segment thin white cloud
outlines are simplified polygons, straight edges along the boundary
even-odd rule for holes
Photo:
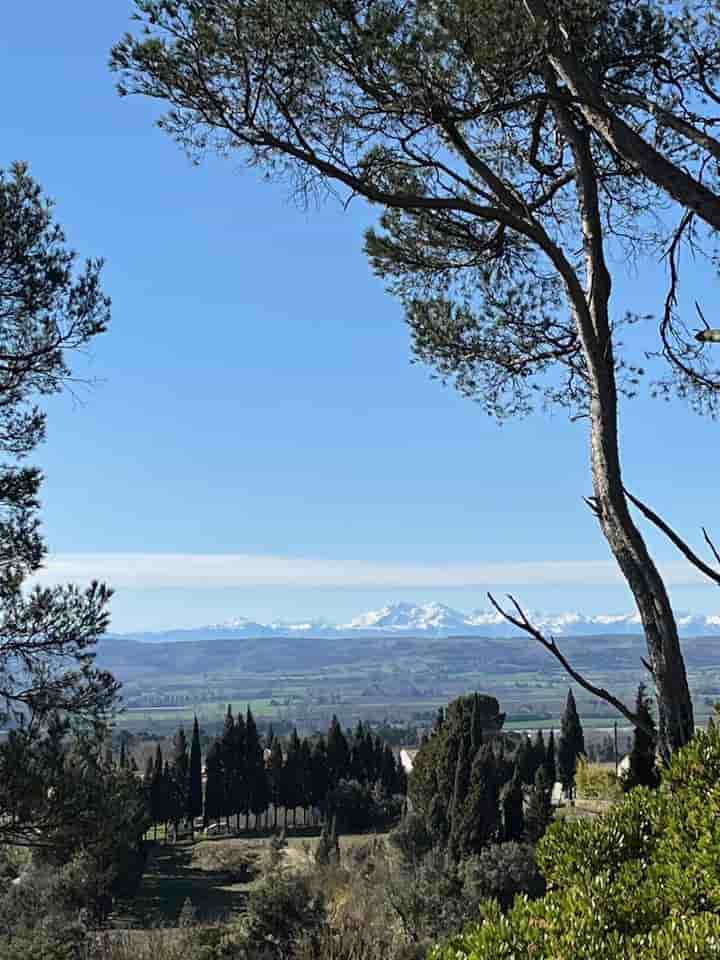
[[[190,588],[194,589],[245,588],[265,586],[312,588],[447,588],[531,585],[588,586],[616,585],[623,582],[617,566],[611,561],[486,563],[466,564],[381,563],[267,555],[233,554],[122,553],[52,555],[35,580],[43,584],[74,582],[83,584],[93,579],[102,580],[119,589]],[[698,571],[684,563],[667,563],[660,568],[668,586],[687,586],[709,583]]]

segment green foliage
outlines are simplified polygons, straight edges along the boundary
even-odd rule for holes
[[[644,683],[640,683],[637,693],[635,708],[636,715],[643,721],[650,732],[635,726],[633,734],[633,745],[629,757],[629,768],[623,779],[623,786],[627,791],[636,786],[657,787],[660,781],[660,775],[656,765],[657,733],[651,709],[651,700],[647,694]]]
[[[546,888],[545,881],[538,867],[535,854],[535,849],[532,845],[517,843],[512,841],[488,846],[479,854],[464,861],[460,868],[463,885],[471,898],[479,903],[489,899],[495,899],[504,911],[508,910],[514,902],[516,897],[522,894],[532,899],[542,896]]]
[[[553,817],[553,811],[551,801],[551,786],[547,779],[544,768],[540,766],[536,774],[535,782],[530,791],[525,816],[525,823],[526,835],[531,842],[535,843],[543,836]]]
[[[548,885],[548,894],[533,903],[520,898],[506,917],[492,907],[484,908],[482,922],[434,954],[439,959],[500,960],[514,956],[550,960],[586,957],[596,960],[684,960],[718,956],[720,947],[720,735],[715,729],[697,733],[691,743],[674,757],[659,791],[636,788],[604,815],[591,821],[560,821],[550,829],[538,847],[538,863]]]
[[[433,838],[424,818],[416,813],[410,811],[390,833],[388,838],[391,845],[398,850],[405,863],[416,863],[423,859],[433,846]]]
[[[568,692],[565,710],[561,722],[561,731],[557,759],[557,770],[559,779],[566,794],[571,797],[575,787],[575,781],[578,757],[585,754],[584,735],[571,688]]]

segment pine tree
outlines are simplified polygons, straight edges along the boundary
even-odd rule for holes
[[[657,732],[654,737],[635,726],[633,736],[633,745],[629,757],[629,769],[623,781],[624,789],[629,790],[637,786],[642,786],[653,788],[659,786],[660,778],[656,763],[655,753],[657,740]],[[641,682],[638,688],[635,707],[636,715],[651,729],[655,732],[655,725],[651,710],[651,701],[646,692],[645,684]]]
[[[510,781],[504,785],[500,799],[503,837],[505,841],[520,841],[525,833],[524,800],[521,777],[516,767]]]
[[[572,690],[569,690],[565,709],[561,723],[561,731],[557,759],[558,776],[566,795],[572,798],[574,790],[578,756],[585,754],[584,737]]]
[[[554,730],[551,730],[549,735],[544,763],[543,765],[547,781],[553,786],[557,779],[556,756],[555,747]]]
[[[202,816],[203,812],[202,779],[202,760],[199,727],[196,715],[194,719],[190,753],[188,795],[188,815],[193,826],[196,817]]]
[[[531,790],[525,814],[526,832],[528,839],[535,844],[544,834],[553,817],[551,798],[551,786],[548,781],[543,767],[540,767],[536,775],[535,782]]]

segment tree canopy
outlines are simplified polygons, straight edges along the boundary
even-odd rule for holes
[[[720,380],[710,352],[678,315],[678,250],[706,239],[695,220],[716,226],[711,209],[717,144],[711,133],[716,118],[700,116],[694,100],[714,104],[718,56],[713,47],[717,25],[697,2],[678,14],[675,5],[608,0],[601,3],[531,0],[258,0],[135,0],[141,36],[128,35],[113,48],[111,63],[120,76],[119,92],[147,95],[168,105],[160,124],[197,162],[209,151],[240,156],[269,175],[289,178],[300,200],[336,192],[381,206],[380,227],[367,232],[366,247],[372,265],[403,305],[416,356],[499,419],[528,412],[537,402],[561,406],[589,421],[593,496],[589,501],[606,540],[635,598],[647,639],[648,659],[662,708],[667,751],[686,743],[693,731],[693,712],[674,614],[661,577],[630,514],[620,464],[617,419],[618,398],[634,396],[649,369],[650,389],[665,396],[676,390],[699,410],[717,410]],[[668,295],[640,317],[613,303],[609,255],[635,260],[665,256],[669,269]],[[619,329],[635,322],[644,328],[642,348],[636,355],[620,344]],[[667,193],[687,207],[668,212]]]

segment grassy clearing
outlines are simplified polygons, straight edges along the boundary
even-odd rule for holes
[[[119,905],[115,926],[147,929],[176,926],[185,900],[189,898],[196,912],[197,921],[204,924],[220,921],[243,909],[247,895],[261,866],[269,841],[268,836],[227,838],[172,844],[159,843],[153,846],[139,890],[132,901]],[[313,862],[318,836],[290,836],[285,854],[286,863],[292,870],[302,870]],[[386,834],[366,833],[340,837],[341,851],[360,846]]]

